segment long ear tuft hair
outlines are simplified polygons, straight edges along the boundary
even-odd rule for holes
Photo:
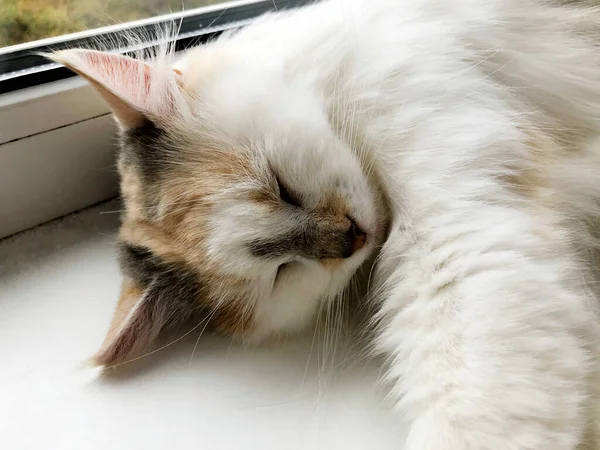
[[[148,50],[148,42],[144,43],[142,35],[129,34],[125,32],[115,40],[114,45],[126,43],[126,48],[133,48],[136,57],[123,56],[113,52],[88,49],[68,49],[42,55],[67,67],[88,80],[104,99],[114,113],[118,123],[125,128],[134,128],[143,125],[146,120],[169,123],[185,117],[189,112],[186,99],[180,87],[181,83],[180,73],[171,67],[174,57],[171,28],[158,29],[153,40],[152,50]]]

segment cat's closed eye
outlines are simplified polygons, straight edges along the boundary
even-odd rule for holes
[[[301,203],[296,195],[290,192],[290,190],[281,182],[280,178],[276,176],[275,178],[277,183],[280,199],[292,206],[297,207],[302,207]]]
[[[280,264],[277,269],[276,275],[273,283],[277,283],[278,280],[281,279],[282,274],[294,264],[293,262],[285,262],[287,263]]]

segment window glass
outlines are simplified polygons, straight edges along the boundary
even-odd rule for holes
[[[228,0],[0,0],[0,47],[8,46],[95,28],[172,13],[225,2]]]

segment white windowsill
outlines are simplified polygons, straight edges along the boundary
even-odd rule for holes
[[[116,196],[118,190],[115,171],[116,129],[107,107],[89,85],[80,76],[7,94],[0,96],[0,238],[26,229]]]
[[[231,449],[258,450],[332,449],[381,450],[399,449],[405,432],[384,400],[385,390],[377,384],[380,367],[373,361],[357,360],[343,343],[323,362],[322,345],[316,342],[311,351],[311,339],[295,341],[282,346],[246,350],[215,337],[205,337],[199,341],[194,357],[190,358],[198,335],[194,333],[169,348],[125,367],[118,377],[84,384],[80,379],[79,364],[96,350],[103,337],[117,297],[120,281],[114,244],[119,214],[106,214],[119,208],[115,201],[14,236],[0,243],[0,354],[3,360],[0,375],[0,448],[15,450],[89,450],[186,449],[227,450]]]

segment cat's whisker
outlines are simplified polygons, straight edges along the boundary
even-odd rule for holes
[[[221,300],[217,302],[211,313],[210,312],[204,320],[205,322],[205,326],[201,329],[193,347],[191,355],[189,361],[189,367],[193,366],[192,365],[194,356],[200,340],[204,333],[206,329],[215,315],[219,310],[221,306],[225,303],[226,299],[222,298]]]

